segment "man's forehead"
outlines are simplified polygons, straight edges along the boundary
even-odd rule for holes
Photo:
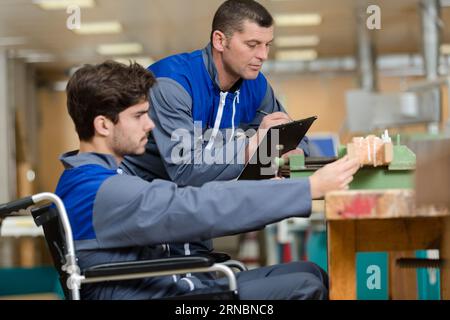
[[[125,111],[128,113],[132,113],[145,111],[148,110],[149,106],[149,102],[147,101],[142,101],[124,110]]]
[[[248,20],[244,20],[241,26],[242,30],[235,33],[239,33],[241,37],[242,36],[246,38],[253,38],[254,40],[258,40],[271,41],[273,38],[274,27],[273,25],[269,27],[263,27],[259,25],[256,22]]]

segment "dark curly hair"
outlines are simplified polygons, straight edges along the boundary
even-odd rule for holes
[[[156,80],[152,73],[136,63],[132,63],[128,66],[114,61],[106,61],[96,65],[85,65],[76,71],[69,81],[66,88],[67,96],[67,103],[68,111],[73,121],[80,140],[85,141],[91,140],[95,133],[93,122],[97,116],[102,115],[106,117],[117,124],[119,117],[119,113],[131,106],[135,105],[148,99],[149,89],[155,84]]]

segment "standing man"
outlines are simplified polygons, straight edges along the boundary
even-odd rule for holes
[[[252,0],[228,0],[221,5],[214,16],[210,42],[203,50],[171,56],[155,63],[149,67],[159,82],[151,89],[150,100],[153,106],[150,115],[156,126],[146,148],[146,155],[127,158],[123,166],[128,171],[149,180],[160,178],[171,180],[182,186],[186,185],[199,186],[208,181],[219,180],[230,180],[236,178],[243,169],[246,161],[254,151],[259,142],[256,134],[248,139],[239,134],[239,129],[246,130],[251,129],[263,131],[273,126],[291,121],[276,98],[272,88],[260,70],[267,58],[273,39],[273,18],[267,10],[257,2]],[[180,134],[187,134],[192,139],[187,143],[180,143]],[[300,147],[308,154],[307,143],[303,142]],[[180,148],[180,144],[191,147],[190,149]],[[265,116],[257,111],[262,111],[270,115]],[[206,160],[214,157],[215,163]]]
[[[118,166],[126,155],[136,155],[144,153],[148,135],[155,126],[148,115],[150,106],[147,100],[148,91],[155,83],[154,75],[135,63],[129,66],[110,61],[97,65],[87,65],[77,70],[68,83],[67,90],[67,106],[80,140],[80,150],[65,153],[60,159],[65,167],[55,193],[64,201],[72,229],[79,264],[82,269],[95,265],[117,262],[165,258],[172,256],[172,248],[165,243],[181,243],[192,240],[208,239],[261,228],[268,224],[294,216],[309,217],[312,199],[323,196],[328,191],[346,188],[358,168],[358,162],[345,158],[328,165],[317,171],[307,179],[293,179],[258,181],[210,182],[201,187],[179,187],[173,182],[161,180],[146,181],[138,177],[125,174]],[[327,274],[311,262],[294,262],[289,264],[276,265],[238,273],[237,278],[240,299],[327,299]],[[82,299],[148,299],[174,297],[178,295],[215,292],[226,284],[225,279],[205,279],[194,274],[183,276],[166,276],[91,284],[82,287]]]
[[[243,169],[246,162],[255,151],[261,138],[270,127],[291,121],[276,98],[272,88],[261,71],[263,63],[267,60],[274,33],[273,18],[263,6],[254,0],[227,0],[219,7],[213,19],[210,43],[202,50],[170,56],[148,67],[156,75],[157,83],[150,91],[150,116],[156,125],[149,138],[145,154],[137,157],[127,157],[122,165],[123,170],[147,180],[160,179],[170,180],[181,186],[200,186],[209,181],[222,181],[235,179]],[[212,240],[204,241],[170,246],[173,255],[188,255],[212,251]],[[304,140],[300,147],[308,154],[307,144]],[[250,137],[248,129],[258,132]],[[265,117],[259,111],[269,114]]]

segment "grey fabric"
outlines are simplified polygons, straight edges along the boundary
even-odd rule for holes
[[[302,262],[299,261],[290,263],[274,265],[236,273],[238,287],[239,299],[244,300],[324,300],[328,299],[328,277],[324,270],[315,264],[310,262]],[[228,282],[226,278],[222,278],[215,280],[205,280],[201,281],[202,285],[196,283],[195,290],[191,291],[190,294],[204,294],[217,292],[219,288],[226,291]]]
[[[114,170],[118,169],[118,165],[115,159],[112,155],[107,154],[93,153],[81,153],[77,150],[67,152],[60,156],[60,160],[65,168],[68,169],[84,165],[93,164],[97,164],[102,166],[108,169]]]
[[[173,182],[158,180],[149,183],[137,177],[125,175],[119,175],[107,179],[100,188],[97,194],[94,206],[94,228],[101,248],[154,245],[162,243],[200,241],[261,228],[268,224],[293,216],[306,217],[310,215],[311,203],[310,187],[308,179],[288,180],[210,182],[199,188],[190,187],[180,188]]]
[[[210,43],[203,49],[202,54],[206,69],[208,72],[216,87],[220,88],[220,83],[218,79],[218,73],[216,67],[214,63],[212,52],[211,44]]]
[[[239,297],[245,300],[249,299],[256,300],[324,300],[328,298],[328,276],[320,267],[310,262],[292,262],[292,263],[269,266],[243,272],[237,274]]]

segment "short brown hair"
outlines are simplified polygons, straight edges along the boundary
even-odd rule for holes
[[[128,66],[114,61],[107,61],[100,64],[94,65],[85,65],[76,71],[69,81],[66,88],[67,96],[67,103],[68,111],[73,121],[80,140],[85,141],[89,141],[95,134],[93,122],[97,116],[102,115],[106,117],[117,124],[119,113],[131,106],[139,103],[148,99],[149,89],[155,84],[156,80],[152,73],[136,63],[132,63]]]
[[[273,18],[266,8],[259,3],[253,0],[227,0],[220,6],[216,12],[212,22],[211,41],[212,39],[213,32],[217,30],[222,32],[229,38],[236,32],[243,32],[243,22],[246,20],[257,23],[260,27],[264,27],[268,28],[272,26],[274,21]]]

